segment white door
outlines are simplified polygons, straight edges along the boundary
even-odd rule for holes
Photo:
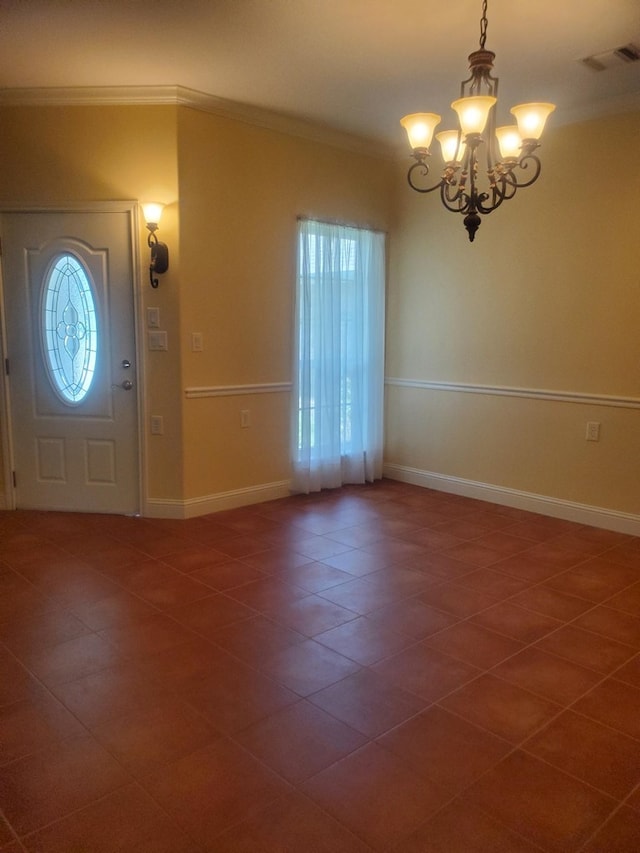
[[[0,220],[12,443],[18,508],[133,514],[139,510],[138,423],[131,219],[129,211],[115,212],[48,212],[4,214]]]

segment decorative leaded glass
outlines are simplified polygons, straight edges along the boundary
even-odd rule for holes
[[[43,335],[46,367],[54,389],[63,402],[71,405],[80,403],[90,390],[96,367],[97,337],[96,306],[88,272],[74,255],[63,253],[58,257],[50,268],[44,287],[42,310]]]

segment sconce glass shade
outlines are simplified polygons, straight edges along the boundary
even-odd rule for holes
[[[502,160],[517,160],[520,158],[522,141],[517,126],[505,126],[496,128],[496,135],[498,142]]]
[[[162,215],[164,205],[160,203],[146,203],[142,205],[146,225],[153,224],[158,225]]]
[[[409,139],[410,146],[414,149],[428,149],[431,143],[435,128],[441,120],[441,116],[433,113],[415,113],[403,117],[400,121],[401,125],[405,128]]]
[[[555,105],[550,103],[528,103],[515,106],[509,111],[515,116],[518,123],[519,132],[522,139],[538,140],[543,132],[547,118],[555,109]]]
[[[481,134],[485,128],[490,110],[496,102],[497,98],[490,96],[473,96],[458,99],[450,105],[457,112],[463,135],[466,136],[470,134]]]
[[[461,163],[464,158],[464,154],[465,144],[457,130],[448,130],[436,134],[436,138],[440,144],[443,158],[446,163]]]

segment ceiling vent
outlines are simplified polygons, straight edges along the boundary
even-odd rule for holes
[[[640,49],[635,44],[630,43],[620,47],[580,59],[581,63],[592,70],[600,72],[626,64],[640,61]]]

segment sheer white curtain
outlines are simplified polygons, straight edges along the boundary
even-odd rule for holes
[[[294,348],[293,429],[293,489],[306,493],[349,483],[372,481],[382,476],[383,426],[385,273],[384,235],[378,232],[309,220],[300,220],[296,298],[296,344]]]

